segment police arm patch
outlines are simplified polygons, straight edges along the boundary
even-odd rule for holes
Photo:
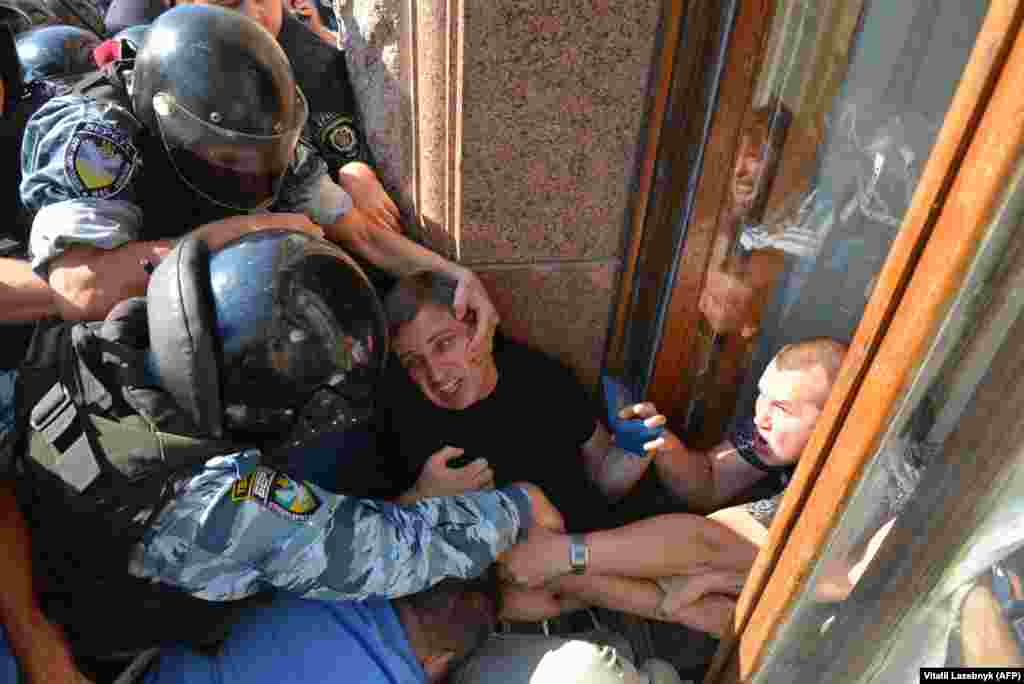
[[[260,468],[250,474],[239,479],[233,484],[231,492],[232,500],[236,502],[251,500],[264,507],[293,520],[302,521],[311,517],[320,507],[321,501],[306,483],[293,479],[285,474],[265,468]]]
[[[339,117],[324,125],[320,133],[321,144],[339,153],[347,155],[354,153],[358,146],[358,136],[349,117]]]
[[[97,198],[108,198],[118,194],[127,186],[140,163],[139,152],[128,136],[112,127],[101,123],[89,122],[80,126],[74,133],[65,153],[65,171],[68,181],[80,197]]]

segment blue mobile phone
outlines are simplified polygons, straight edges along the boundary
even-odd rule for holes
[[[631,387],[622,381],[607,374],[602,374],[602,382],[606,401],[608,423],[614,434],[615,445],[628,452],[638,455],[644,455],[644,444],[657,438],[663,434],[664,426],[653,428],[646,427],[642,419],[621,419],[618,414],[625,407],[637,403],[637,399]]]

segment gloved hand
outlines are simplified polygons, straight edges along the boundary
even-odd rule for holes
[[[603,373],[602,378],[607,409],[607,420],[614,437],[615,446],[627,452],[640,456],[645,454],[652,442],[660,438],[664,431],[664,416],[623,417],[638,415],[633,409],[637,403],[626,385],[614,377]]]

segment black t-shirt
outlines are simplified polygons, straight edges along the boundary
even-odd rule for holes
[[[554,359],[519,343],[498,339],[494,348],[499,377],[495,390],[487,398],[460,412],[439,408],[428,401],[393,358],[389,367],[381,397],[381,468],[389,473],[397,494],[413,485],[429,457],[446,445],[462,448],[469,459],[486,458],[494,471],[497,488],[518,480],[537,484],[563,514],[570,532],[602,528],[609,508],[602,493],[587,477],[581,447],[593,434],[597,424],[593,401],[571,370]]]

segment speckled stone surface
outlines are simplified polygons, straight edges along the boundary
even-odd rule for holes
[[[502,317],[502,330],[511,337],[524,341],[557,357],[575,369],[581,381],[594,388],[601,365],[618,266],[617,259],[590,263],[484,267],[477,269]]]
[[[640,134],[661,3],[596,0],[465,0],[463,131],[463,218],[461,233],[463,259],[472,262],[501,262],[559,258],[580,259],[611,258],[620,253],[630,190],[641,145]]]
[[[638,154],[661,5],[653,0],[619,3],[603,0],[469,0],[441,3],[398,0],[337,0],[348,62],[380,173],[404,211],[413,234],[434,249],[479,271],[504,317],[506,331],[570,362],[588,383],[594,383],[601,364]]]

